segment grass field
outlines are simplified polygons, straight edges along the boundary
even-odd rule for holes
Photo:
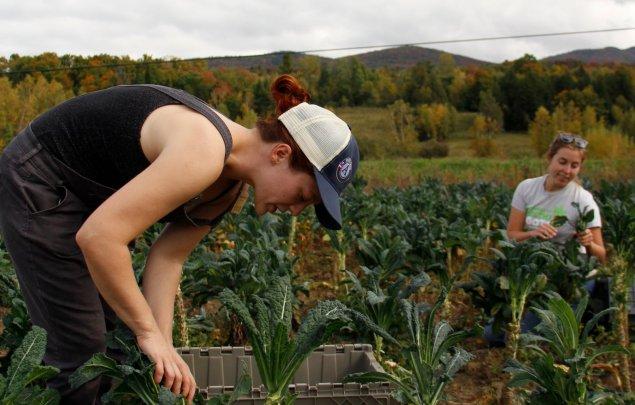
[[[373,159],[378,158],[397,158],[401,152],[406,156],[410,155],[408,151],[400,151],[396,146],[397,134],[389,111],[385,108],[362,107],[336,109],[337,114],[350,125],[359,143],[363,154]],[[504,133],[493,136],[497,147],[496,158],[511,159],[530,157],[532,152],[529,138],[526,133]],[[474,156],[470,148],[469,128],[476,113],[459,113],[456,130],[451,135],[447,142],[449,146],[449,157],[457,157],[464,158]]]
[[[371,158],[375,158],[377,154],[384,154],[380,157],[399,157],[399,150],[391,150],[395,145],[397,138],[397,134],[388,109],[371,107],[352,107],[337,109],[336,113],[350,125],[360,145],[362,152],[366,151]],[[504,133],[493,136],[498,150],[495,157],[512,159],[530,157],[532,152],[529,138],[526,133]],[[449,157],[472,157],[474,153],[469,149],[470,139],[468,130],[476,113],[459,113],[456,130],[451,135],[447,142],[449,146]],[[385,150],[381,151],[377,148],[383,146]]]
[[[532,147],[528,133],[503,133],[493,136],[498,151],[493,158],[476,158],[470,149],[469,126],[475,113],[460,113],[456,130],[448,139],[449,155],[445,158],[424,159],[416,158],[401,158],[396,147],[396,131],[389,112],[386,108],[356,107],[336,109],[337,114],[350,125],[360,145],[363,159],[360,166],[360,173],[373,186],[406,186],[426,177],[436,177],[448,182],[485,180],[495,181],[513,186],[524,178],[540,176],[545,173],[546,159],[537,157]],[[619,158],[613,159],[595,159],[591,156],[584,163],[581,176],[595,183],[602,179],[611,180],[635,179],[635,151],[632,149]],[[404,150],[404,156],[413,155]]]
[[[367,180],[372,187],[381,186],[407,186],[418,182],[427,177],[439,178],[445,182],[458,182],[491,181],[514,186],[523,179],[543,175],[546,171],[546,161],[537,158],[512,160],[464,158],[450,157],[438,159],[391,159],[362,161],[360,165],[359,174]],[[582,178],[589,179],[594,185],[601,180],[617,181],[630,180],[635,179],[635,157],[615,160],[587,160],[584,164],[581,174]]]

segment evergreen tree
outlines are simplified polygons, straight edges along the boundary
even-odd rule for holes
[[[278,73],[281,74],[291,74],[293,71],[293,65],[291,55],[291,53],[284,53],[283,55],[282,62],[279,66],[278,69]]]
[[[258,116],[265,116],[269,112],[273,112],[274,108],[273,101],[270,94],[268,81],[265,79],[259,79],[254,85],[252,89],[253,97],[253,107],[255,111]]]
[[[500,87],[504,105],[504,129],[515,131],[522,131],[526,130],[534,112],[541,106],[550,107],[551,93],[550,79],[546,74],[541,64],[532,55],[525,55],[525,56],[505,66],[506,70],[500,82]]]
[[[429,103],[447,103],[447,95],[443,86],[442,82],[439,77],[435,72],[430,63],[420,63],[409,69],[404,85],[404,96],[406,101],[413,105]]]
[[[494,132],[499,132],[502,130],[503,118],[503,111],[491,92],[492,91],[481,91],[479,98],[480,98],[479,105],[479,112],[490,120],[490,125],[493,126]]]

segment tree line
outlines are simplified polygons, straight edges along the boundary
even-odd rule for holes
[[[313,102],[329,107],[362,106],[390,107],[397,116],[406,108],[415,113],[414,124],[420,127],[430,126],[440,111],[469,111],[481,113],[487,121],[483,124],[496,130],[527,131],[540,107],[552,113],[559,106],[572,106],[581,111],[591,107],[598,119],[607,124],[621,126],[623,133],[635,137],[635,67],[631,65],[600,65],[576,63],[543,63],[530,55],[498,65],[459,67],[450,54],[443,54],[438,64],[421,63],[409,68],[368,68],[359,59],[352,57],[327,61],[314,56],[285,56],[278,69],[210,68],[206,60],[188,61],[165,61],[147,56],[137,60],[128,57],[106,55],[84,56],[44,53],[36,56],[11,55],[8,59],[0,56],[0,138],[5,142],[34,117],[46,109],[70,97],[120,84],[155,83],[183,89],[204,100],[228,116],[246,125],[252,125],[257,117],[271,113],[273,108],[268,86],[279,73],[290,73],[299,77],[312,96]],[[431,136],[427,133],[420,138],[443,139],[437,134]]]

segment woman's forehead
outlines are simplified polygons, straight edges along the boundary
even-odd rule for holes
[[[566,147],[561,147],[553,157],[557,159],[564,158],[570,161],[576,161],[580,162],[582,159],[582,151],[579,150]]]

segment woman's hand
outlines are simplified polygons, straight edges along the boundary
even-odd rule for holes
[[[593,233],[592,233],[590,229],[587,229],[582,232],[579,232],[577,235],[578,241],[582,246],[587,247],[591,245],[594,241]]]
[[[143,334],[137,336],[137,342],[140,348],[155,364],[154,380],[158,385],[162,380],[164,386],[172,391],[176,395],[181,394],[191,403],[195,394],[196,384],[194,378],[186,364],[176,351],[172,345],[167,343],[159,330]]]
[[[551,224],[547,223],[543,223],[537,228],[530,232],[532,237],[537,237],[543,240],[547,240],[552,238],[557,235],[557,229],[552,226]]]

